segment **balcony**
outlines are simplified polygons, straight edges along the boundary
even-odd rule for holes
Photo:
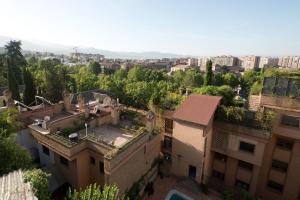
[[[226,163],[222,161],[215,159],[214,158],[213,165],[213,169],[217,170],[217,171],[225,173]]]
[[[291,151],[286,150],[278,147],[276,147],[273,154],[273,159],[279,160],[284,162],[289,163],[291,155]]]
[[[281,184],[284,185],[286,177],[286,173],[281,171],[276,170],[272,168],[271,167],[269,175],[269,179],[276,182]]]

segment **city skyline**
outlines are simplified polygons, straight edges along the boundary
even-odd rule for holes
[[[155,1],[149,2],[132,0],[122,1],[104,1],[74,2],[66,1],[62,2],[54,1],[47,1],[39,2],[33,0],[29,2],[15,1],[2,3],[3,10],[0,14],[1,28],[0,35],[66,45],[90,47],[114,51],[137,52],[146,52],[153,51],[173,53],[183,55],[199,56],[220,55],[251,55],[272,56],[299,55],[300,49],[300,41],[297,37],[300,32],[300,23],[297,19],[297,11],[300,7],[300,3],[296,1],[283,2],[265,1],[238,2],[228,1],[202,1],[174,2],[167,1],[161,2]]]

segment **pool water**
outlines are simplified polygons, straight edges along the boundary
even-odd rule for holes
[[[184,194],[176,190],[177,189],[173,189],[171,190],[170,190],[166,198],[164,199],[167,200],[193,200],[195,199],[191,198]]]
[[[179,195],[175,193],[174,195],[173,193],[169,200],[186,200],[186,199]]]

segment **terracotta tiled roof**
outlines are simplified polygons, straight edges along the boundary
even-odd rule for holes
[[[213,116],[216,109],[220,102],[221,98],[222,97],[216,96],[210,96],[204,95],[192,94],[184,101],[174,114],[172,119],[175,119],[194,123],[202,125],[207,126],[210,120]]]

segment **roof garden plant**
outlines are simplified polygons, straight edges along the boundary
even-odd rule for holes
[[[215,117],[217,120],[227,122],[234,124],[246,126],[253,128],[265,130],[270,131],[272,127],[272,123],[275,116],[275,113],[272,111],[259,111],[255,112],[247,110],[245,108],[230,106],[226,106],[220,105],[217,109]]]

